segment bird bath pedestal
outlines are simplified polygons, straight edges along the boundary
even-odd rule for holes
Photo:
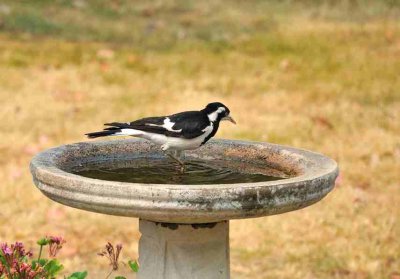
[[[219,160],[233,161],[240,166],[241,171],[251,173],[253,166],[272,168],[291,176],[282,180],[248,183],[217,184],[205,185],[149,184],[118,182],[94,179],[72,174],[72,169],[83,168],[87,165],[98,165],[130,161],[140,158],[160,158],[164,156],[157,146],[145,141],[132,139],[101,142],[86,142],[62,146],[44,151],[33,158],[31,165],[31,170],[35,184],[47,197],[64,205],[99,213],[140,218],[139,228],[142,235],[139,244],[139,268],[138,279],[196,279],[205,278],[210,279],[229,278],[229,220],[258,217],[283,213],[303,208],[319,201],[332,190],[338,171],[337,164],[332,160],[320,154],[284,146],[265,143],[219,140],[212,140],[201,148],[186,153],[186,159]]]

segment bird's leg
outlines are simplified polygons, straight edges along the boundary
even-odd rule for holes
[[[175,157],[177,157],[181,163],[181,173],[183,174],[185,171],[186,167],[183,159],[182,158],[182,151],[180,150],[176,150],[175,153]]]
[[[181,168],[180,169],[181,173],[184,173],[185,169],[185,165],[183,161],[179,158],[181,154],[181,152],[179,151],[174,151],[174,154],[168,153],[166,153],[170,158],[174,160],[179,164]]]

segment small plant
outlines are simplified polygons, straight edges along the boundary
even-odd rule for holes
[[[122,244],[117,244],[115,248],[114,247],[109,241],[105,246],[105,250],[97,254],[100,256],[108,258],[111,267],[112,267],[110,271],[106,277],[106,279],[108,279],[114,271],[117,271],[119,267],[119,258],[121,251],[123,247]],[[127,262],[132,271],[136,273],[137,272],[139,267],[137,261],[133,261],[131,260]],[[126,279],[126,278],[122,276],[118,276],[114,278],[117,279]]]
[[[2,243],[0,249],[0,278],[8,278],[12,279],[16,278],[27,279],[42,278],[46,278],[45,273],[46,273],[45,269],[41,266],[33,262],[29,263],[29,259],[32,257],[32,253],[30,251],[26,252],[22,243],[17,241],[15,244],[11,244],[10,246],[6,243]]]
[[[9,245],[6,243],[0,243],[0,279],[55,279],[58,274],[65,267],[55,258],[66,242],[64,238],[60,237],[50,236],[41,239],[37,241],[39,248],[39,252],[36,259],[31,251],[26,251],[23,244],[19,242]],[[105,250],[98,254],[108,258],[112,267],[106,278],[109,278],[113,272],[118,270],[119,266],[119,258],[122,248],[121,244],[116,245],[116,249],[110,242],[108,242]],[[85,279],[88,274],[86,271],[73,273],[67,277],[65,275],[63,279]],[[139,267],[136,261],[129,260],[128,264],[132,271],[137,272]],[[44,246],[48,246],[48,258],[42,258]],[[114,279],[127,279],[124,277],[118,276]]]
[[[33,258],[33,253],[29,251],[26,253],[24,246],[21,242],[17,242],[14,244],[9,245],[6,243],[2,243],[0,247],[0,278],[3,279],[51,279],[56,278],[56,275],[63,269],[63,265],[58,260],[54,258],[62,247],[65,241],[62,237],[55,237],[52,236],[40,239],[37,243],[40,247],[39,253],[36,259]],[[54,259],[48,259],[42,258],[43,246],[49,246],[49,256]]]

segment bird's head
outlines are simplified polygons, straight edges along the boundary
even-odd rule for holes
[[[223,104],[219,102],[212,102],[214,103],[209,103],[203,110],[207,115],[209,119],[211,122],[222,121],[229,121],[233,123],[234,124],[236,124],[235,120],[230,116],[230,111],[228,107]]]

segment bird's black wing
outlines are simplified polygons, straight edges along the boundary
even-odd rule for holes
[[[104,129],[106,130],[123,129],[133,129],[151,133],[163,134],[167,134],[168,130],[163,127],[164,121],[167,118],[163,116],[159,117],[152,117],[144,118],[130,122],[122,123],[118,122],[106,123],[103,125],[107,126],[111,126],[111,127]]]
[[[181,138],[191,139],[195,138],[204,134],[204,129],[211,124],[206,114],[200,111],[190,111],[188,112],[184,112],[176,114],[169,116],[171,122],[175,123],[173,129],[177,130],[181,130]]]
[[[167,136],[184,138],[189,139],[195,138],[203,134],[205,129],[210,123],[206,114],[199,111],[189,111],[187,112],[183,112],[168,116],[143,118],[129,123],[120,123],[116,122],[104,124],[107,126],[113,126],[105,130],[111,130],[116,128],[121,129],[133,129],[151,133],[163,134]]]

